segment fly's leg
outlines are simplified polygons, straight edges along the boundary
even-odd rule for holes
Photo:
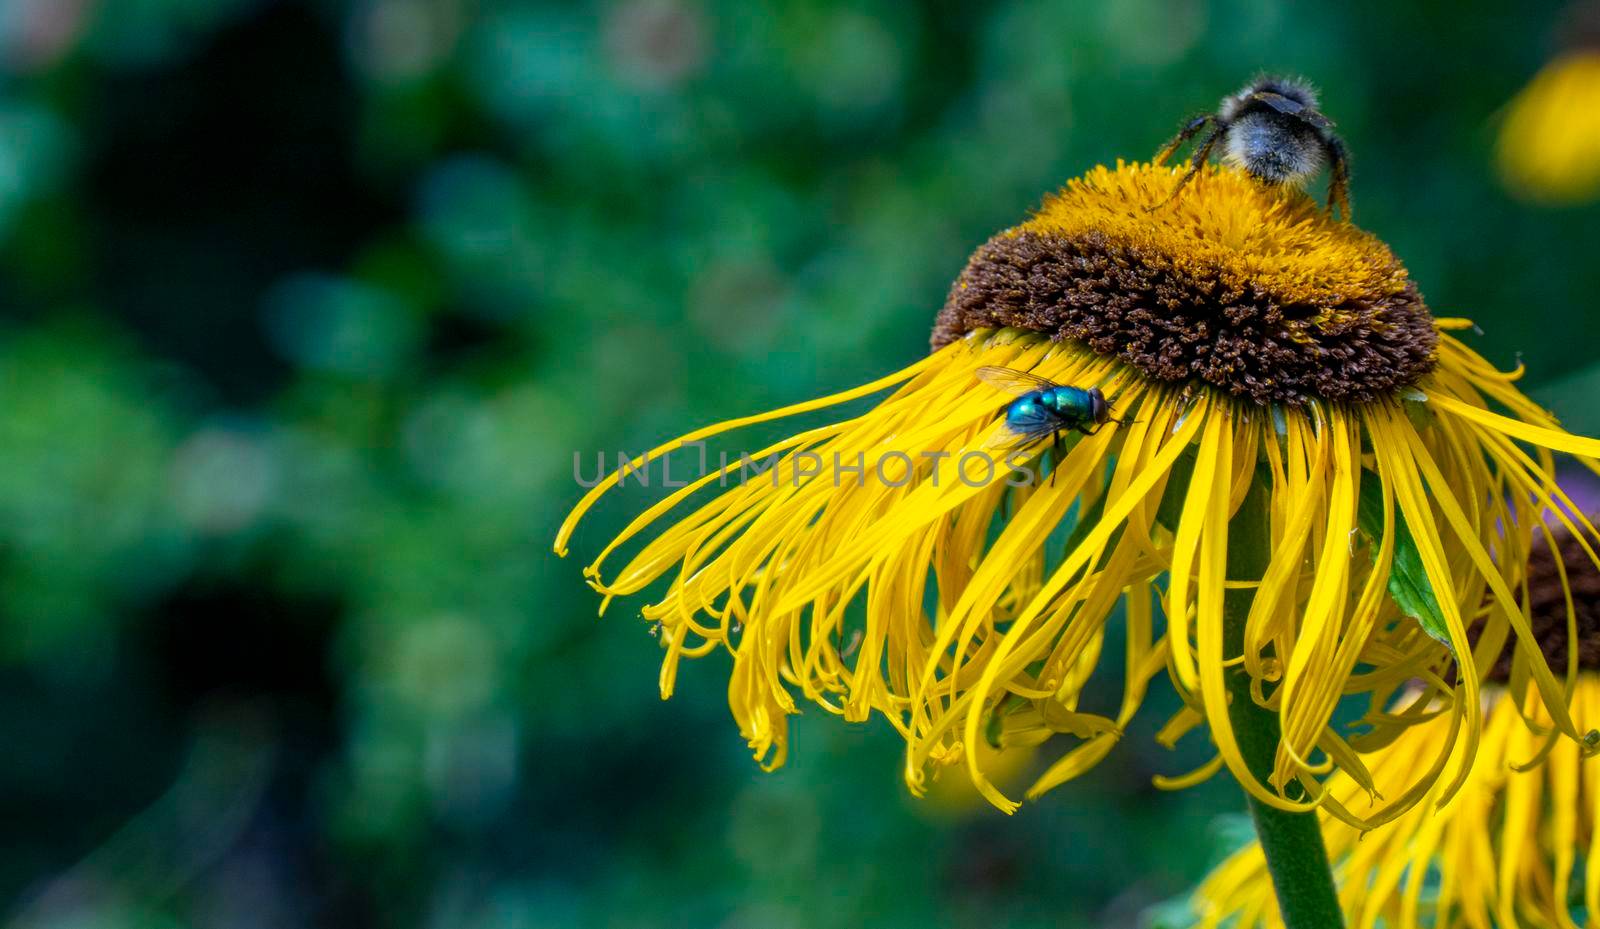
[[[1059,429],[1052,433],[1051,441],[1052,447],[1052,458],[1050,482],[1053,488],[1058,473],[1061,461],[1064,455],[1064,444],[1063,440],[1066,430]]]

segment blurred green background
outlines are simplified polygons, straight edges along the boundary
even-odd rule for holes
[[[1496,363],[1528,362],[1530,389],[1580,429],[1600,433],[1595,337],[1597,208],[1539,211],[1507,199],[1489,164],[1496,112],[1548,55],[1555,5],[1367,0],[1309,10],[1274,0],[899,4],[645,0],[573,5],[483,0],[0,0],[0,824],[0,920],[19,926],[715,927],[1139,926],[1236,838],[1237,796],[1224,780],[1175,796],[1153,791],[1150,775],[1185,771],[1204,753],[1161,751],[1148,738],[1172,698],[1156,696],[1139,729],[1091,776],[1008,819],[987,808],[913,801],[900,784],[900,742],[881,722],[853,728],[814,712],[799,720],[791,765],[769,776],[754,767],[724,705],[725,659],[687,663],[670,704],[656,696],[657,647],[631,604],[598,621],[579,569],[647,495],[636,493],[583,527],[566,562],[549,552],[555,526],[577,496],[571,454],[640,449],[700,424],[834,391],[898,368],[923,353],[932,316],[969,251],[1093,163],[1149,156],[1179,123],[1265,67],[1313,79],[1353,150],[1355,218],[1395,246],[1439,314],[1475,317],[1485,334],[1467,337]]]

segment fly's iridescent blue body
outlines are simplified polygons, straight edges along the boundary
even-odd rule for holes
[[[1090,436],[1111,419],[1109,404],[1099,388],[1083,388],[1061,385],[1028,373],[1000,367],[982,367],[976,372],[979,378],[990,384],[1018,395],[1006,410],[1006,428],[1023,443],[1069,431],[1076,431]]]

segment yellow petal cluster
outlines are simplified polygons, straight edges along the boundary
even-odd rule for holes
[[[1198,729],[1216,748],[1211,764],[1161,783],[1181,787],[1226,766],[1254,797],[1285,810],[1320,808],[1337,819],[1368,827],[1402,816],[1425,796],[1452,797],[1473,770],[1449,759],[1477,757],[1484,734],[1482,675],[1507,640],[1516,642],[1513,678],[1569,740],[1583,738],[1567,707],[1573,682],[1548,668],[1516,599],[1533,528],[1554,519],[1593,539],[1596,533],[1555,484],[1553,452],[1600,459],[1600,441],[1571,436],[1514,387],[1520,372],[1500,372],[1450,333],[1469,324],[1438,319],[1437,363],[1409,390],[1371,402],[1261,406],[1203,385],[1162,382],[1086,346],[1016,329],[974,331],[889,376],[851,391],[699,430],[651,451],[650,459],[763,422],[845,409],[749,456],[778,462],[771,471],[739,481],[740,457],[645,507],[585,569],[603,602],[650,592],[642,617],[660,625],[662,696],[670,695],[682,658],[726,655],[731,711],[758,761],[775,768],[788,753],[788,718],[809,703],[854,722],[880,715],[907,740],[905,779],[919,793],[935,766],[962,762],[983,796],[1008,813],[1017,807],[979,769],[980,744],[1059,747],[1026,792],[1032,798],[1083,773],[1112,750],[1155,683],[1174,687],[1185,708],[1161,733],[1166,742]],[[1169,169],[1123,166],[1090,172],[1030,222],[1057,230],[1076,224],[1166,250],[1173,261],[1229,261],[1245,285],[1291,289],[1386,287],[1396,262],[1378,241],[1228,169],[1207,172],[1168,211],[1148,211],[1177,177]],[[1007,395],[978,377],[986,365],[1019,369],[1060,384],[1101,388],[1117,420],[1092,433],[1023,449],[1019,472],[984,467],[1005,453]],[[1259,780],[1244,761],[1228,720],[1226,675],[1236,668],[1250,675],[1253,699],[1278,717],[1282,734],[1271,776]],[[1267,501],[1270,547],[1254,573],[1229,574],[1231,522],[1251,492]],[[1444,620],[1442,644],[1398,608],[1390,590],[1402,539]],[[1380,783],[1360,754],[1422,724],[1438,735],[1404,778]],[[1239,650],[1224,637],[1224,596],[1234,589],[1254,592]],[[620,471],[589,491],[561,528],[555,546],[563,555],[579,522],[603,496],[618,492]],[[1353,729],[1331,724],[1337,706],[1349,697],[1365,699],[1366,714]],[[1486,603],[1476,656],[1460,603]],[[1368,803],[1327,788],[1335,772],[1360,788]]]
[[[1418,780],[1429,760],[1449,750],[1448,781],[1461,784],[1450,796],[1437,781],[1420,802],[1390,824],[1366,833],[1324,815],[1323,830],[1348,925],[1354,929],[1382,926],[1392,929],[1486,929],[1515,926],[1550,926],[1577,929],[1572,913],[1580,902],[1589,914],[1600,913],[1600,858],[1592,847],[1600,826],[1600,757],[1584,757],[1575,741],[1547,739],[1526,724],[1523,713],[1539,724],[1550,723],[1535,701],[1526,701],[1521,709],[1503,688],[1491,693],[1478,753],[1467,755],[1461,742],[1451,751],[1453,721],[1442,715],[1402,732],[1393,743],[1367,759],[1376,789],[1396,793]],[[1260,846],[1252,844],[1226,861],[1199,887],[1193,902],[1205,929],[1225,925],[1239,929],[1277,929],[1283,925]],[[1586,673],[1579,679],[1572,701],[1572,714],[1584,724],[1600,724],[1600,679]],[[1352,806],[1365,802],[1367,788],[1339,775],[1329,782],[1329,794]]]

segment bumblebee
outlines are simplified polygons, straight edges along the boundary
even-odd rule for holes
[[[1319,111],[1315,91],[1303,81],[1279,76],[1261,76],[1222,100],[1216,112],[1195,117],[1155,156],[1155,164],[1163,164],[1177,149],[1204,130],[1211,129],[1194,151],[1187,170],[1162,206],[1171,201],[1198,172],[1218,145],[1222,145],[1223,159],[1269,185],[1301,187],[1326,165],[1331,169],[1327,200],[1330,211],[1336,208],[1347,222],[1351,216],[1348,159],[1344,143],[1334,131],[1334,123]]]

